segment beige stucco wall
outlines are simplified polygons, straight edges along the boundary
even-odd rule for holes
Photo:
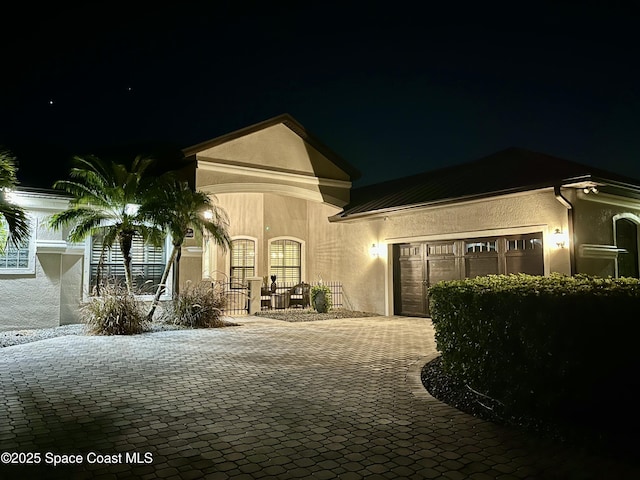
[[[615,246],[613,222],[616,215],[623,214],[630,214],[640,220],[640,201],[604,193],[586,193],[575,189],[571,197],[574,208],[574,215],[576,227],[575,235],[577,248],[576,263],[578,272],[602,276],[615,276],[616,266],[616,260],[615,255],[608,256],[594,252],[588,253],[580,246],[589,245]]]
[[[269,274],[268,244],[270,240],[283,237],[295,239],[302,242],[304,259],[303,266],[303,281],[313,282],[320,278],[327,280],[340,280],[333,277],[339,259],[339,246],[336,241],[337,236],[334,232],[342,227],[330,224],[328,218],[337,213],[340,209],[319,203],[298,198],[266,193],[216,194],[216,202],[228,215],[230,220],[229,233],[232,238],[250,238],[256,240],[256,275],[261,277]],[[229,255],[218,248],[212,249],[211,258],[203,261],[210,262],[213,278],[224,279],[229,275]],[[197,281],[202,279],[203,264],[191,258],[186,262],[181,262],[180,270],[181,286],[186,280]]]
[[[58,197],[41,194],[26,194],[16,193],[16,203],[26,210],[35,228],[32,232],[31,247],[35,252],[33,272],[16,274],[7,271],[0,273],[0,330],[6,330],[51,327],[78,322],[78,306],[81,300],[82,278],[82,251],[68,246],[65,240],[67,232],[50,230],[47,225],[48,217],[66,206],[66,202]]]
[[[338,179],[349,181],[349,176],[312,146],[283,124],[276,124],[264,129],[243,136],[201,151],[198,156],[221,160],[233,164],[252,166],[286,172],[295,172],[316,177]]]
[[[517,233],[543,232],[545,275],[551,272],[570,273],[569,248],[559,249],[553,245],[551,235],[557,227],[566,233],[568,226],[567,209],[556,200],[552,189],[523,194],[518,194],[432,208],[418,208],[364,218],[343,223],[341,229],[335,230],[338,235],[337,243],[343,245],[338,275],[352,300],[353,308],[387,314],[393,314],[393,287],[391,245],[415,241],[443,240],[503,235]],[[374,259],[369,254],[369,249],[373,243],[382,245],[383,253]]]
[[[568,228],[567,209],[556,199],[552,190],[534,192],[434,208],[413,209],[344,222],[330,222],[328,218],[339,212],[337,208],[312,201],[272,194],[244,193],[217,195],[218,204],[227,212],[231,220],[230,233],[232,237],[245,236],[257,239],[257,276],[268,275],[268,239],[286,236],[304,241],[304,281],[314,282],[321,278],[326,281],[339,281],[343,283],[344,303],[349,308],[385,314],[393,313],[393,281],[390,254],[390,246],[396,243],[502,235],[543,231],[545,250],[544,257],[545,273],[555,272],[570,273],[569,248],[560,249],[553,245],[552,234],[557,227],[566,232]],[[202,278],[202,264],[189,260],[189,267],[181,266],[181,271],[191,279]],[[212,260],[218,270],[228,274],[229,262],[219,250]],[[370,248],[373,243],[382,246],[382,254],[377,257],[370,256]]]

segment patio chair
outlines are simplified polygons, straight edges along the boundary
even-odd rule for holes
[[[295,307],[308,308],[310,305],[310,285],[304,282],[296,285],[289,290],[289,295],[290,299],[289,304],[290,307]]]

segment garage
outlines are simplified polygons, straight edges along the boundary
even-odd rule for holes
[[[429,309],[427,294],[428,287],[442,280],[454,280],[492,274],[501,274],[524,273],[534,275],[544,275],[542,231],[531,234],[493,237],[461,239],[445,241],[404,243],[394,245],[393,254],[394,314],[412,316],[429,316]]]

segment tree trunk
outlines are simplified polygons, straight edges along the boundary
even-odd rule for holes
[[[129,294],[133,294],[133,287],[131,267],[131,251],[133,238],[133,234],[129,233],[121,233],[119,240],[121,252],[123,256],[123,260],[125,272],[125,279],[127,290]]]
[[[160,283],[157,288],[152,304],[149,311],[147,315],[147,320],[152,321],[153,317],[161,296],[166,286],[166,282],[171,268],[174,263],[180,249],[180,245],[174,245],[171,254],[170,259],[168,260],[162,275]]]
[[[101,283],[103,274],[104,264],[104,259],[106,250],[106,246],[103,239],[102,247],[101,248],[101,252],[97,268],[96,279],[96,295],[101,297]]]

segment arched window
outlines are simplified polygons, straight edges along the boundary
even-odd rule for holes
[[[628,218],[619,218],[615,220],[615,238],[617,247],[625,250],[618,253],[617,266],[617,273],[618,277],[630,277],[639,278],[638,240],[638,224]]]
[[[250,239],[233,239],[231,243],[230,268],[230,278],[233,285],[239,284],[244,285],[248,277],[255,277],[255,241]]]
[[[278,284],[289,284],[294,285],[301,282],[302,272],[302,245],[300,242],[290,239],[273,240],[270,244],[270,275],[276,275]]]

